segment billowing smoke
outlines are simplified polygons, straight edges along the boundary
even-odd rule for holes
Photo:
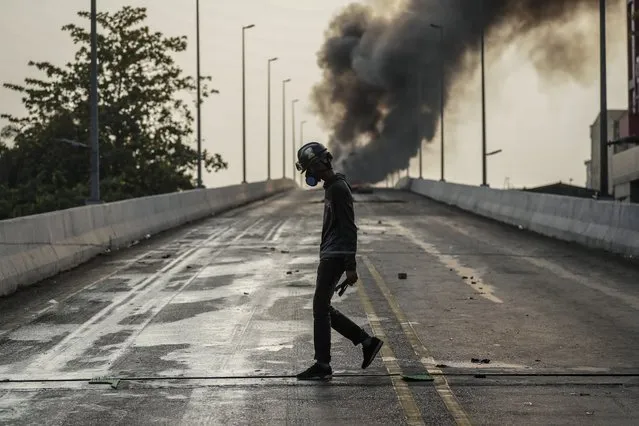
[[[585,74],[592,75],[592,56],[598,58],[597,44],[584,42],[598,36],[598,0],[378,0],[375,7],[356,4],[347,7],[329,24],[325,42],[318,54],[318,62],[323,72],[323,80],[314,88],[312,96],[315,109],[332,133],[329,145],[336,159],[336,166],[355,181],[380,182],[391,172],[405,169],[423,141],[432,141],[439,125],[441,66],[445,75],[444,104],[448,101],[451,88],[463,78],[468,78],[478,65],[483,21],[485,37],[494,33],[502,46],[518,40],[538,72],[583,79]],[[581,27],[575,23],[583,16],[590,17],[590,26]],[[443,43],[440,42],[440,30],[431,24],[443,26]],[[608,0],[609,9],[620,1]]]

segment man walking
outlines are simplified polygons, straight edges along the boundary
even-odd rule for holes
[[[370,335],[348,318],[331,306],[331,299],[341,275],[346,273],[345,285],[353,285],[359,280],[356,270],[357,228],[354,221],[353,200],[350,187],[344,175],[334,172],[331,164],[332,156],[322,144],[315,142],[310,142],[301,147],[297,153],[298,161],[296,165],[297,170],[306,174],[306,183],[310,186],[316,186],[320,181],[324,181],[325,197],[322,236],[320,250],[320,262],[317,273],[316,287],[313,301],[315,364],[297,375],[298,380],[328,380],[332,379],[331,356],[331,327],[355,345],[362,345],[363,357],[362,370],[369,366],[383,345],[382,340]]]

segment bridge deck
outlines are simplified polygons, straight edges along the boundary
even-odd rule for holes
[[[338,308],[385,339],[384,351],[367,371],[360,370],[361,351],[334,333],[333,348],[335,379],[327,384],[298,383],[291,377],[312,361],[312,301],[322,209],[319,192],[293,192],[154,237],[128,249],[99,258],[75,270],[0,300],[0,424],[172,424],[551,424],[639,424],[639,268],[629,262],[485,220],[411,194],[382,190],[357,196],[360,286],[333,300]],[[398,375],[429,372],[435,381],[404,382]],[[100,376],[121,377],[117,387],[88,381]]]

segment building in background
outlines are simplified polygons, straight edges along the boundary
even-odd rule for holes
[[[591,153],[591,157],[587,164],[588,169],[586,173],[589,178],[587,184],[587,188],[596,190],[600,190],[600,114],[598,114],[594,122],[590,127]],[[626,129],[622,127],[623,118],[629,114],[626,110],[608,110],[607,122],[608,126],[607,132],[609,141],[618,139],[627,135]],[[608,174],[611,176],[614,148],[613,146],[608,146]],[[613,193],[612,181],[609,178],[609,194]]]
[[[628,202],[639,202],[639,144],[636,137],[639,136],[639,11],[636,0],[627,0],[627,18],[628,86],[628,105],[627,110],[607,110],[608,118],[608,148],[608,190],[616,200]],[[600,142],[599,125],[600,119],[599,114],[590,129],[591,133],[591,158],[585,162],[587,179],[586,187],[593,190],[598,191],[600,187]]]

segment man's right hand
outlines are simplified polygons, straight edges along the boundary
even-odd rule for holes
[[[348,286],[351,286],[355,284],[358,280],[358,276],[356,271],[346,271],[346,277],[341,283],[337,285],[335,291],[339,293],[337,294],[341,297],[345,291]]]
[[[357,270],[349,270],[351,271],[346,271],[346,283],[347,281],[349,285],[351,285],[355,284],[358,280],[358,275],[356,271]]]

